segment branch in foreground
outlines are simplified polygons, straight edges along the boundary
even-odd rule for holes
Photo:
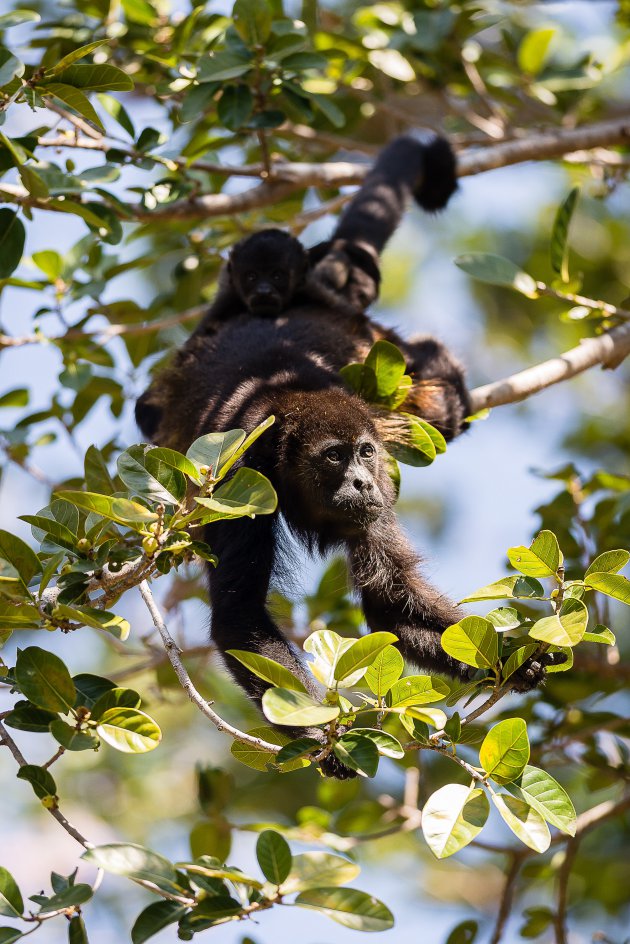
[[[240,743],[246,744],[271,754],[277,754],[280,750],[280,746],[249,735],[241,731],[222,719],[212,708],[210,703],[205,700],[195,688],[181,660],[179,648],[169,632],[154,599],[147,581],[142,581],[139,586],[140,592],[150,614],[154,624],[162,639],[167,655],[181,685],[190,699],[209,720],[216,726],[219,731],[224,732]]]
[[[508,377],[474,389],[471,393],[473,413],[483,409],[521,401],[538,392],[557,383],[567,380],[597,365],[610,368],[618,366],[630,353],[630,324],[622,324],[597,337],[585,339],[576,347],[558,356]]]

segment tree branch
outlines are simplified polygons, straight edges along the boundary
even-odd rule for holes
[[[490,944],[499,944],[504,932],[507,921],[510,915],[516,885],[522,864],[526,856],[525,852],[520,850],[515,849],[511,854],[511,861],[506,875],[506,879],[502,894],[496,921]]]
[[[120,212],[122,218],[140,221],[199,219],[235,214],[271,206],[296,192],[312,186],[337,187],[361,183],[372,165],[343,162],[325,163],[276,163],[271,166],[268,180],[253,188],[238,194],[213,193],[182,200],[150,210],[137,204],[112,206],[113,212]],[[624,118],[568,129],[560,128],[536,134],[528,131],[526,137],[480,149],[469,149],[460,154],[458,160],[458,175],[462,177],[474,175],[498,168],[531,161],[547,160],[597,147],[607,147],[630,143],[630,119]],[[1,183],[0,188],[0,201],[41,209],[48,209],[49,198],[34,197],[24,187]]]
[[[613,368],[619,365],[630,353],[630,324],[622,324],[597,337],[584,339],[578,346],[558,356],[508,377],[474,389],[471,393],[473,413],[482,409],[520,401],[548,387],[571,378],[596,365]]]
[[[222,719],[212,708],[210,703],[205,700],[195,688],[180,658],[180,651],[175,641],[170,634],[154,599],[147,581],[143,581],[140,585],[140,592],[150,614],[154,624],[162,639],[167,655],[180,683],[190,699],[199,709],[220,731],[230,735],[232,739],[255,748],[276,755],[280,750],[280,746],[249,735],[241,731]]]

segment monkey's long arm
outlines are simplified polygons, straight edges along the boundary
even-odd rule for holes
[[[425,211],[432,212],[444,208],[457,187],[455,156],[448,141],[432,133],[426,133],[422,139],[406,136],[398,137],[382,151],[361,187],[344,212],[330,240],[315,247],[310,252],[312,270],[309,283],[323,292],[324,300],[333,304],[337,298],[353,311],[362,311],[377,298],[380,281],[380,256],[386,244],[399,225],[406,208],[412,197]]]

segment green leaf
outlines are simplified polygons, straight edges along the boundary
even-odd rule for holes
[[[446,940],[446,944],[474,944],[478,930],[478,921],[466,920],[457,925],[451,932]]]
[[[143,944],[165,927],[178,921],[188,911],[187,907],[173,901],[164,900],[153,903],[144,909],[137,918],[131,930],[131,938],[132,944]]]
[[[45,72],[46,77],[56,75],[61,72],[67,67],[88,55],[93,51],[107,42],[107,39],[99,39],[76,49],[64,57],[53,67]]]
[[[133,527],[139,523],[158,521],[158,515],[138,503],[122,498],[115,498],[90,492],[74,491],[64,491],[55,494],[59,498],[70,502],[80,508],[92,512],[121,524]]]
[[[529,630],[529,637],[562,647],[573,647],[583,638],[588,622],[588,611],[584,603],[574,598],[569,598],[564,600],[559,613],[549,616],[537,621]]]
[[[20,60],[7,49],[0,46],[0,87],[7,85],[12,81],[14,77],[18,77],[23,75],[25,68],[24,63]]]
[[[19,519],[31,524],[35,538],[38,538],[38,532],[44,532],[44,539],[47,535],[53,542],[67,549],[74,550],[77,540],[77,535],[64,525],[53,518],[42,515],[19,515]]]
[[[186,893],[177,882],[177,873],[172,863],[162,856],[137,844],[125,843],[111,843],[88,849],[80,858],[107,872],[154,883],[162,890],[181,895]]]
[[[490,621],[495,628],[500,632],[504,632],[510,629],[514,629],[521,625],[523,619],[515,608],[509,607],[499,607],[485,614],[485,618]]]
[[[301,692],[306,692],[306,688],[300,680],[285,667],[273,660],[249,651],[231,649],[227,650],[227,654],[232,656],[249,669],[252,673],[276,687]]]
[[[630,559],[630,551],[618,549],[605,552],[596,557],[586,570],[585,577],[589,576],[593,573],[615,573],[624,568]]]
[[[594,589],[622,602],[630,605],[630,581],[624,576],[615,574],[592,572],[585,579],[585,583],[587,587]]]
[[[317,751],[321,750],[322,746],[321,742],[309,737],[304,736],[291,741],[283,747],[276,756],[276,762],[280,765],[294,760],[297,758],[303,758]]]
[[[277,509],[277,496],[269,480],[263,475],[255,470],[248,468],[239,468],[231,479],[219,487],[213,494],[212,498],[195,498],[196,503],[219,514],[227,514],[231,516],[248,516],[253,517],[258,514],[271,514]],[[211,520],[211,516],[203,515],[202,520]]]
[[[405,425],[398,434],[399,438],[394,439],[388,438],[386,444],[387,449],[396,460],[414,467],[423,467],[432,463],[436,457],[440,443],[432,432],[427,428],[429,424],[425,424],[408,414],[398,414],[405,419]]]
[[[189,477],[195,482],[199,484],[203,481],[203,477],[198,473],[198,468],[190,459],[178,452],[169,448],[161,447],[151,448],[144,454],[148,459],[149,455],[152,461],[156,460],[178,470]]]
[[[83,904],[91,899],[93,895],[93,890],[89,884],[81,883],[70,886],[61,892],[50,897],[40,909],[39,914],[44,915],[60,910],[77,906]]]
[[[402,758],[405,752],[397,738],[385,731],[373,728],[353,727],[351,734],[373,741],[380,755],[398,759]]]
[[[95,736],[86,731],[79,731],[74,727],[68,724],[60,718],[57,718],[50,723],[50,731],[52,735],[66,750],[73,751],[79,751],[98,748],[99,742]]]
[[[250,768],[264,772],[272,765],[277,764],[277,755],[256,748],[250,745],[234,741],[231,747],[231,753],[239,761]],[[261,738],[269,743],[278,745],[282,747],[291,743],[293,739],[285,733],[276,729],[266,726],[261,726],[250,730],[246,732],[253,737]],[[310,761],[299,757],[285,763],[281,768],[281,772],[286,773],[297,770],[310,765]]]
[[[407,676],[396,681],[388,692],[386,701],[389,707],[399,707],[429,704],[442,700],[449,694],[450,689],[446,682],[434,676]]]
[[[277,886],[281,885],[290,873],[292,864],[292,855],[287,842],[278,832],[269,829],[260,833],[256,846],[256,855],[261,870],[268,881]]]
[[[511,830],[523,843],[537,852],[542,853],[549,847],[551,839],[549,829],[543,817],[527,803],[515,797],[503,794],[492,794],[492,800],[503,819]]]
[[[101,130],[105,131],[104,127],[97,113],[87,97],[79,88],[76,88],[71,85],[59,82],[47,82],[44,86],[39,89],[43,97],[52,96],[58,99],[72,110],[85,118]]]
[[[127,708],[138,709],[141,705],[141,697],[135,690],[121,687],[114,687],[103,692],[96,700],[93,704],[91,710],[91,720],[99,720],[106,711],[115,708]]]
[[[404,667],[404,660],[399,651],[393,646],[385,646],[378,654],[365,673],[364,680],[372,692],[380,698],[384,696],[398,680],[402,674]]]
[[[22,258],[26,234],[24,227],[16,212],[2,207],[0,211],[0,279],[8,278],[18,266]]]
[[[233,8],[232,15],[234,26],[240,37],[246,44],[254,46],[265,44],[270,35],[272,23],[272,11],[266,0],[236,0]]]
[[[519,718],[503,720],[492,727],[482,743],[479,754],[481,764],[489,777],[499,784],[509,783],[517,779],[522,773],[529,759],[530,749],[526,722]]]
[[[31,258],[40,270],[53,282],[60,277],[63,271],[64,264],[61,255],[54,250],[46,250],[33,253]]]
[[[111,612],[86,606],[73,607],[62,604],[57,604],[54,611],[54,617],[63,618],[76,621],[80,623],[106,632],[123,642],[129,637],[130,625],[127,620]]]
[[[127,112],[121,103],[114,97],[106,93],[99,93],[97,96],[100,103],[107,113],[129,134],[132,139],[135,139],[135,128]]]
[[[468,616],[448,628],[441,635],[441,643],[443,650],[454,658],[467,664],[479,668],[493,668],[498,660],[498,639],[496,631],[491,623],[482,617],[476,616]]]
[[[602,625],[598,624],[591,632],[585,632],[582,641],[588,641],[608,645],[615,645],[616,641],[615,636],[610,629]]]
[[[534,578],[519,576],[509,576],[501,579],[476,591],[462,599],[460,602],[474,602],[486,600],[517,598],[542,598],[546,595],[543,586]]]
[[[220,82],[225,81],[243,76],[253,68],[253,64],[250,59],[238,54],[226,50],[213,53],[200,59],[198,65],[198,79],[200,83],[209,82]]]
[[[16,388],[9,391],[0,396],[0,408],[18,408],[27,406],[29,402],[29,390],[26,388]]]
[[[377,771],[379,762],[379,752],[376,744],[373,739],[351,731],[342,736],[333,748],[333,754],[346,766],[366,777],[374,777]]]
[[[524,574],[531,577],[548,577],[555,576],[560,566],[563,562],[563,556],[559,548],[556,536],[551,531],[543,530],[536,537],[529,548],[522,546],[510,548],[507,553],[508,558],[515,569]]]
[[[369,666],[380,652],[392,643],[397,641],[397,637],[391,632],[375,632],[353,641],[351,645],[341,654],[335,665],[334,672],[335,680],[342,683],[359,670]]]
[[[20,701],[15,704],[13,710],[5,717],[5,724],[18,730],[37,732],[48,732],[51,721],[55,720],[59,716],[55,713],[40,709],[26,701]]]
[[[455,264],[464,271],[481,281],[487,283],[511,288],[530,298],[538,297],[536,282],[529,274],[521,270],[511,261],[498,255],[483,253],[469,253],[455,258]]]
[[[81,64],[69,66],[56,76],[60,82],[77,88],[95,91],[127,91],[133,89],[133,81],[129,76],[117,67],[107,64]]]
[[[30,783],[36,796],[41,800],[51,798],[56,798],[57,788],[54,779],[47,769],[34,765],[27,764],[20,767],[17,774],[17,778],[26,781]]]
[[[518,65],[523,72],[535,77],[543,69],[548,57],[550,44],[557,32],[557,28],[542,28],[533,30],[526,35],[520,45],[518,52]]]
[[[76,914],[72,916],[68,925],[68,944],[89,944],[87,933],[83,919],[81,915]]]
[[[42,18],[38,12],[26,9],[19,9],[0,15],[0,30],[2,30],[28,22],[38,22]]]
[[[38,647],[32,646],[18,652],[15,670],[15,677],[21,692],[34,704],[41,708],[54,712],[68,712],[73,706],[76,694],[75,687],[67,668],[60,658],[51,652]]]
[[[376,378],[376,393],[379,398],[387,398],[396,392],[406,370],[406,361],[399,349],[393,344],[385,340],[379,340],[374,344],[365,360],[365,366],[372,369]]]
[[[570,278],[568,264],[568,236],[570,224],[580,191],[580,187],[574,187],[560,206],[557,211],[551,235],[550,246],[550,256],[552,268],[560,275],[563,282],[568,283]],[[554,31],[547,31],[553,33]]]
[[[386,931],[394,926],[394,917],[388,908],[376,898],[358,890],[346,888],[321,887],[307,890],[297,896],[295,904],[302,907],[310,908],[323,913],[342,925],[358,931]]]
[[[187,451],[186,456],[198,469],[203,468],[209,469],[212,477],[216,479],[220,478],[222,469],[238,449],[241,444],[245,441],[246,435],[243,430],[237,429],[222,433],[215,433],[207,434],[195,440]]]
[[[527,765],[519,779],[506,785],[506,789],[514,796],[521,799],[540,814],[543,818],[566,834],[574,837],[576,829],[576,813],[570,798],[558,782],[545,771],[531,765]]]
[[[41,564],[36,554],[26,543],[16,536],[4,530],[0,530],[0,559],[9,563],[18,573],[26,586],[34,576],[41,572]]]
[[[375,402],[377,386],[376,377],[373,370],[364,364],[358,363],[352,363],[341,368],[339,372],[340,376],[347,387],[368,402]]]
[[[143,712],[132,708],[119,707],[109,709],[102,714],[96,729],[100,737],[111,746],[124,753],[145,753],[156,748],[161,740],[161,731],[156,722],[149,716]]]
[[[151,458],[151,453],[156,450],[149,450],[146,454],[143,446],[137,445],[131,447],[119,456],[117,462],[118,474],[131,493],[139,495],[153,501],[176,505],[181,501],[185,494],[186,484],[183,474],[177,470],[155,458]]]
[[[331,721],[339,715],[340,707],[320,704],[309,695],[305,693],[281,688],[270,688],[264,694],[262,700],[262,706],[264,714],[272,723],[277,724],[296,727],[324,724]]]
[[[405,723],[408,719],[413,719],[434,727],[439,729],[443,728],[448,718],[442,709],[425,706],[420,707],[415,705],[406,707],[400,717],[401,721],[407,726]],[[407,728],[409,729],[411,734],[411,728]]]
[[[17,928],[4,927],[0,927],[0,944],[14,944],[23,937],[23,933]],[[2,27],[1,18],[0,19],[0,28]]]
[[[24,912],[24,905],[22,896],[18,886],[10,872],[5,868],[0,865],[0,915],[7,916],[13,918],[20,918]]]
[[[534,643],[519,648],[511,653],[503,665],[502,674],[502,679],[504,682],[526,662],[538,649],[538,645]]]
[[[488,817],[490,808],[487,796],[482,789],[472,789],[467,786],[452,783],[445,785],[430,796],[422,812],[422,830],[426,841],[435,856],[439,859],[445,858],[457,852],[471,842],[481,831]]]
[[[282,884],[280,890],[282,896],[320,885],[333,886],[344,885],[354,880],[360,874],[360,868],[356,863],[336,855],[321,851],[312,851],[293,856],[291,870],[287,878]]]
[[[328,688],[332,688],[336,685],[334,672],[337,661],[343,652],[353,644],[353,639],[343,637],[331,630],[315,630],[305,641],[303,647],[305,651],[314,655],[314,660],[308,663],[308,668],[319,681]],[[356,681],[363,677],[363,669],[358,672]]]

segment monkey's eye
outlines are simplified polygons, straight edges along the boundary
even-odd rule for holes
[[[373,456],[375,452],[374,448],[371,443],[366,443],[361,446],[359,451],[362,458],[369,458]]]
[[[283,271],[282,273],[280,270],[276,270],[272,272],[271,276],[273,280],[273,281],[278,282],[283,280],[284,276]]]
[[[254,272],[248,272],[245,276],[245,281],[249,284],[253,284],[256,280],[258,275]]]
[[[324,453],[324,457],[329,461],[333,463],[337,463],[341,461],[341,454],[339,450],[333,447],[328,449]]]

